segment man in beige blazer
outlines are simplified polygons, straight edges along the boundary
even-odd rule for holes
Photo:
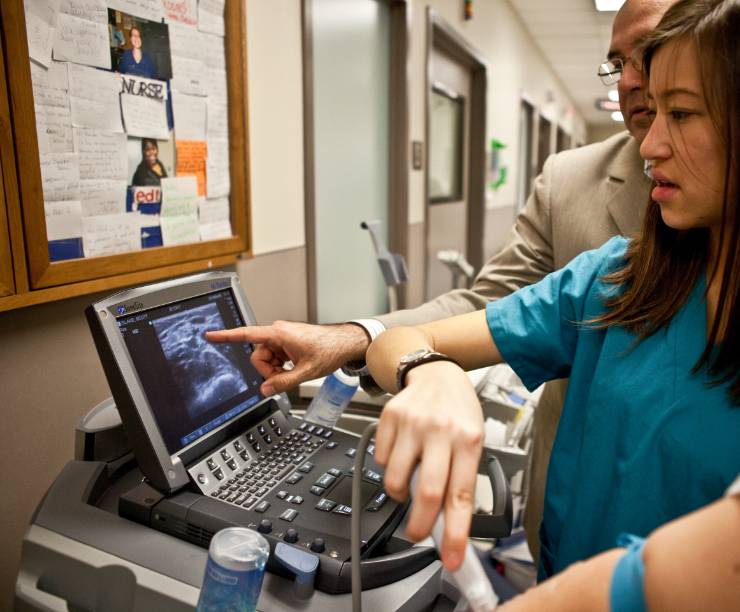
[[[649,126],[639,62],[631,56],[639,38],[654,28],[673,0],[628,0],[615,18],[608,58],[622,71],[618,83],[621,109],[628,129],[602,142],[563,152],[549,158],[524,209],[518,216],[507,245],[484,266],[470,289],[454,290],[416,308],[392,313],[356,323],[317,325],[279,321],[268,327],[243,328],[214,334],[211,339],[260,343],[294,362],[294,369],[270,376],[263,385],[265,395],[286,390],[304,381],[325,375],[350,362],[362,362],[370,340],[385,328],[403,325],[414,325],[483,308],[486,303],[537,281],[565,264],[581,252],[598,247],[615,234],[629,235],[639,231],[643,210],[647,204],[650,182],[643,172],[644,165],[637,149]],[[541,519],[547,468],[564,397],[565,380],[547,384],[536,413],[534,444],[529,474],[529,494],[525,516],[525,525],[533,556],[538,557],[538,530]]]

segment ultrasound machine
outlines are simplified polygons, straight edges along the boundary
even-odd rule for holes
[[[260,392],[262,378],[251,363],[251,344],[212,344],[205,340],[204,331],[256,324],[235,273],[211,272],[124,291],[92,304],[85,312],[113,397],[92,410],[78,426],[76,460],[67,464],[38,507],[24,541],[16,594],[17,610],[193,610],[202,580],[209,542],[216,531],[231,525],[258,530],[270,543],[271,553],[258,606],[259,610],[350,610],[350,516],[361,512],[361,569],[363,596],[368,609],[406,610],[453,609],[454,591],[445,581],[435,548],[411,544],[403,535],[402,523],[407,505],[391,500],[383,489],[381,467],[375,463],[371,443],[360,475],[353,467],[358,437],[345,431],[320,427],[292,416],[286,395],[263,397]],[[494,516],[475,517],[473,529],[488,537],[506,535],[511,526],[511,501],[494,507]],[[351,485],[361,478],[361,505],[351,507]]]

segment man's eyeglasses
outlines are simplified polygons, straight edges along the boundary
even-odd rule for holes
[[[632,67],[638,72],[642,72],[642,67],[639,59],[630,57],[625,60],[618,58],[608,59],[601,63],[597,73],[603,84],[608,86],[617,83],[621,78],[624,69],[625,63],[629,62]]]

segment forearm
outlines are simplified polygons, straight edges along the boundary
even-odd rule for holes
[[[373,377],[380,386],[392,393],[397,392],[395,377],[398,364],[401,357],[406,354],[419,349],[430,349],[446,354],[459,363],[463,369],[468,370],[500,362],[501,357],[488,329],[485,313],[483,310],[426,324],[414,328],[408,327],[394,328],[383,333],[372,343],[367,353],[367,362]]]

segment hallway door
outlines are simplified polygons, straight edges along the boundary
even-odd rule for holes
[[[383,0],[310,0],[312,41],[315,203],[316,316],[318,322],[334,322],[386,312],[388,307],[386,288],[376,260],[368,232],[359,228],[362,221],[377,219],[382,220],[386,241],[388,233],[389,183],[389,104],[390,8]]]

